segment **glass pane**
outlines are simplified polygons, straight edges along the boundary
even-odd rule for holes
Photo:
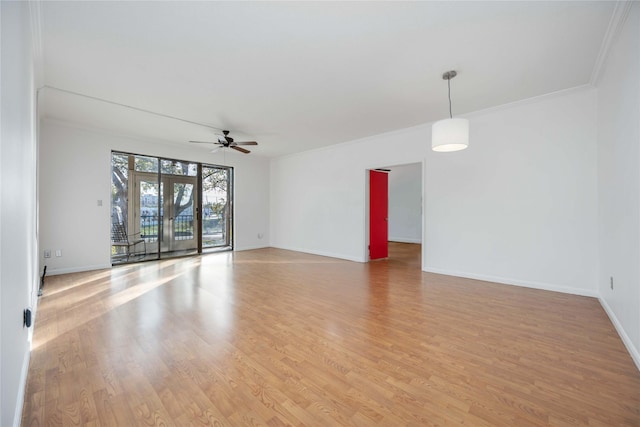
[[[230,241],[228,233],[227,223],[229,212],[229,198],[228,194],[229,186],[229,169],[203,166],[202,171],[203,176],[202,183],[203,190],[202,197],[202,243],[203,247],[228,246]]]
[[[135,156],[134,165],[135,163],[135,171],[142,172],[146,172],[157,173],[158,169],[158,159],[153,157]]]
[[[193,176],[197,176],[197,164],[195,163],[184,162],[175,160],[162,159],[161,163],[162,167],[161,173],[165,174],[174,175]]]
[[[140,215],[140,237],[144,239],[148,243],[158,242],[159,228],[162,218],[162,206],[160,202],[157,180],[140,180],[140,187],[139,191],[140,197],[139,203]]]
[[[195,238],[193,224],[193,193],[194,185],[185,183],[174,183],[173,193],[174,195],[174,218],[173,223],[175,240],[191,240]]]
[[[112,179],[111,186],[111,205],[112,243],[116,240],[113,234],[114,227],[125,227],[128,223],[128,202],[129,180],[128,162],[129,156],[125,154],[116,153],[112,153],[111,172]],[[111,253],[112,259],[119,259],[126,256],[126,247],[111,244]]]

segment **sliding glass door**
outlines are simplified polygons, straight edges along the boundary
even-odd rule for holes
[[[112,263],[132,262],[165,257],[201,253],[205,250],[232,249],[232,168],[122,153],[112,153]],[[123,243],[122,232],[116,243],[113,230],[118,227],[124,229],[127,237]]]
[[[202,214],[202,243],[204,248],[230,247],[232,240],[232,206],[231,201],[232,169],[206,165],[202,167],[202,187],[203,191]]]

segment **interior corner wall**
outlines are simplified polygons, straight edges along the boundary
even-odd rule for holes
[[[429,127],[419,126],[344,144],[272,159],[271,166],[271,244],[275,247],[362,262],[368,261],[368,254],[365,249],[368,241],[367,216],[368,170],[387,166],[422,162],[426,154],[425,142],[428,138]],[[401,140],[403,149],[391,149]]]
[[[110,234],[111,150],[214,164],[222,164],[223,157],[218,153],[211,154],[201,148],[195,148],[110,134],[104,131],[77,127],[66,123],[44,120],[41,125],[40,148],[40,247],[42,252],[46,249],[52,250],[53,257],[45,259],[39,254],[41,265],[47,265],[47,274],[58,274],[110,267]],[[248,249],[269,246],[268,226],[269,222],[269,160],[256,156],[235,154],[225,155],[226,165],[234,167],[234,241],[236,250]],[[62,251],[62,257],[55,257],[55,250]],[[102,200],[102,206],[98,206],[98,200]]]
[[[0,279],[0,426],[19,426],[21,421],[21,413],[29,361],[30,343],[29,329],[23,326],[23,310],[29,306],[36,307],[35,293],[38,281],[36,253],[37,249],[36,220],[36,154],[34,61],[29,4],[25,2],[2,2],[0,4],[0,40],[1,44],[0,77]]]
[[[468,115],[471,125],[470,146],[467,150],[451,153],[435,153],[430,150],[430,123],[331,147],[273,159],[271,163],[271,226],[272,246],[363,262],[368,260],[367,243],[366,169],[422,162],[424,175],[423,269],[434,272],[586,295],[596,295],[597,256],[596,89],[586,87]]]
[[[388,241],[410,243],[422,243],[422,163],[413,163],[415,164],[396,166],[390,167],[388,182],[389,187],[388,202]]]
[[[634,357],[636,363],[640,369],[640,78],[640,5],[634,2],[621,31],[611,48],[598,84],[598,180],[599,202],[599,269],[598,282],[601,299],[624,341]]]
[[[595,88],[582,88],[471,115],[470,147],[466,150],[428,159],[425,174],[426,185],[425,232],[426,257],[424,261],[427,271],[592,296],[596,296],[597,254],[596,93]]]

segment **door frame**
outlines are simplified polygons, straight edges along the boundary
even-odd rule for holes
[[[364,233],[363,248],[363,262],[371,262],[369,255],[370,235],[369,237],[370,217],[370,186],[369,175],[371,170],[382,169],[389,169],[393,170],[394,167],[404,166],[416,164],[420,164],[421,168],[420,180],[421,190],[421,226],[422,230],[421,235],[422,239],[421,246],[421,270],[426,272],[426,255],[425,244],[427,236],[426,231],[426,216],[425,216],[427,200],[425,187],[426,179],[426,159],[417,161],[402,163],[395,163],[366,168],[364,171],[364,225],[363,235]]]
[[[163,212],[165,213],[162,223],[162,239],[160,243],[160,253],[170,252],[184,250],[198,250],[198,229],[199,225],[198,214],[198,199],[197,176],[177,175],[162,174],[161,177],[161,187],[163,187]],[[174,224],[173,210],[175,202],[174,185],[177,183],[193,185],[192,195],[193,199],[192,206],[193,237],[189,241],[190,245],[181,240],[176,240]]]
[[[198,250],[198,235],[199,223],[198,214],[199,210],[198,185],[197,176],[161,174],[146,172],[131,171],[130,180],[134,185],[132,194],[129,200],[129,212],[134,215],[128,215],[129,221],[128,229],[134,234],[140,233],[140,215],[141,211],[140,200],[140,181],[155,182],[157,186],[158,200],[162,202],[162,211],[158,203],[157,222],[157,238],[155,242],[147,242],[147,254],[158,253],[164,253],[182,250]],[[193,240],[195,244],[186,245],[179,240],[175,240],[173,221],[174,196],[173,191],[175,183],[189,184],[193,185],[192,196],[194,200],[192,204],[193,222]]]
[[[128,210],[128,223],[127,227],[130,235],[137,235],[141,232],[140,225],[140,205],[137,210],[135,206],[140,204],[140,181],[148,181],[155,182],[157,186],[158,201],[162,200],[161,190],[162,186],[157,173],[133,171],[129,170],[129,186],[133,185],[133,189],[129,191]],[[157,219],[157,234],[155,242],[146,242],[146,251],[145,255],[150,254],[159,253],[159,248],[162,238],[162,230],[160,206],[158,204]]]

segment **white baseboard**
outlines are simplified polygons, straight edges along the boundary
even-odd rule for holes
[[[393,242],[406,243],[421,244],[422,241],[419,237],[418,239],[412,238],[394,237],[390,237],[389,236],[388,241]]]
[[[24,356],[19,385],[18,396],[15,409],[13,427],[20,427],[22,419],[22,413],[24,405],[24,401],[25,397],[28,372],[30,361],[30,348]]]
[[[608,304],[604,298],[598,297],[601,305],[607,314],[609,318],[613,324],[620,337],[627,349],[631,357],[640,372],[640,353],[631,340],[624,329],[611,308]]]
[[[270,247],[271,246],[267,245],[262,244],[264,245],[249,246],[235,247],[234,246],[233,251],[245,251],[249,250],[262,249]]]
[[[499,277],[449,271],[430,268],[422,270],[426,272],[486,281],[503,284],[559,292],[563,293],[597,298],[604,309],[629,353],[638,370],[640,370],[640,352],[634,345],[608,303],[600,296],[599,292],[583,289],[579,289],[563,286],[534,282],[516,280]]]
[[[279,249],[294,251],[299,252],[326,257],[335,258],[356,262],[362,263],[367,261],[360,258],[349,255],[328,252],[311,250],[307,249],[297,248],[293,247],[277,246],[272,245],[272,247]]]
[[[97,265],[94,265],[78,267],[72,267],[47,270],[47,276],[52,275],[58,275],[72,273],[90,271],[95,270],[108,269],[112,268],[112,264],[101,264]],[[45,284],[46,282],[46,276],[45,278]]]
[[[582,289],[552,284],[519,280],[501,277],[446,270],[427,268],[422,271],[433,273],[466,278],[522,287],[559,292],[569,294],[598,298],[599,296],[598,292],[594,290]]]

